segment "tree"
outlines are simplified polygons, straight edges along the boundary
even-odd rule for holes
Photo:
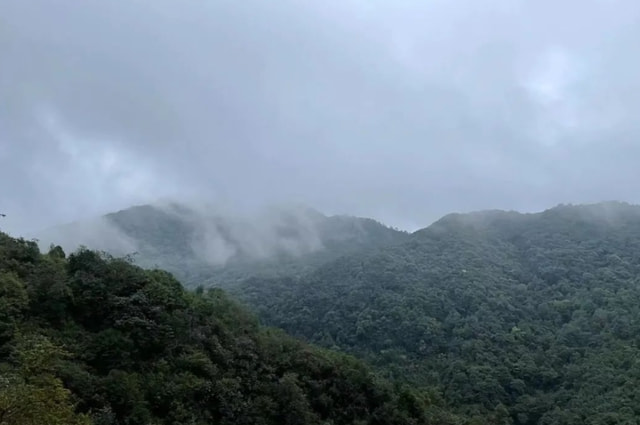
[[[77,414],[71,401],[71,393],[53,373],[56,364],[65,353],[46,338],[38,335],[25,336],[19,335],[13,354],[14,365],[3,364],[0,376],[0,425],[87,425],[91,423],[86,415]]]

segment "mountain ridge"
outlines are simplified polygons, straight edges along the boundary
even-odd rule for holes
[[[487,413],[503,405],[516,425],[584,423],[594,424],[621,423],[640,414],[640,410],[623,410],[636,396],[611,382],[626,388],[640,385],[640,369],[625,367],[640,354],[640,303],[640,207],[624,203],[603,203],[572,206],[562,205],[537,213],[524,214],[500,211],[448,215],[427,228],[416,231],[408,241],[371,252],[351,254],[323,265],[305,276],[285,279],[251,279],[229,290],[233,295],[255,311],[265,324],[277,326],[298,337],[364,358],[389,376],[414,383],[437,382],[446,398],[466,414]],[[600,363],[607,365],[606,369],[596,369]]]
[[[632,418],[640,417],[640,409],[629,408],[640,395],[640,370],[635,359],[640,357],[640,262],[640,206],[617,202],[558,206],[534,213],[495,210],[448,214],[424,229],[375,245],[355,245],[357,249],[297,265],[266,261],[274,273],[259,269],[232,271],[230,276],[211,276],[211,268],[203,271],[211,280],[198,280],[204,286],[219,286],[226,281],[230,294],[255,312],[263,323],[315,344],[347,352],[370,363],[387,378],[420,387],[433,385],[459,415],[478,418],[500,417],[500,424],[539,425],[634,423]]]
[[[194,207],[172,201],[157,205],[139,205],[108,214],[96,220],[57,227],[39,235],[44,248],[51,240],[68,241],[63,247],[69,251],[83,245],[121,256],[132,254],[137,263],[145,267],[161,267],[173,272],[187,284],[200,283],[206,278],[227,282],[233,282],[248,275],[273,273],[274,266],[292,271],[303,270],[347,253],[402,240],[410,234],[388,227],[373,219],[343,215],[327,216],[313,209],[305,207],[271,209],[253,216],[247,215],[237,216],[206,207]]]

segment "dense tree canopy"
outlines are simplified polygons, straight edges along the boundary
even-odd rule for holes
[[[539,214],[492,212],[448,216],[426,229],[415,233],[409,242],[370,253],[346,256],[324,266],[302,278],[250,279],[232,291],[254,309],[267,324],[281,327],[292,334],[327,347],[338,348],[367,359],[391,377],[434,389],[457,411],[480,418],[490,414],[517,425],[604,424],[640,424],[640,228],[640,208],[624,204],[610,203],[587,206],[561,206]]]
[[[203,278],[202,283],[225,286],[266,324],[335,351],[319,350],[262,326],[218,289],[187,292],[168,274],[160,271],[145,271],[125,261],[82,249],[67,258],[59,247],[42,256],[34,243],[3,237],[0,249],[0,361],[6,378],[0,384],[0,413],[7,412],[0,423],[42,423],[25,416],[24,403],[36,403],[49,422],[117,424],[156,423],[319,423],[430,423],[543,425],[571,425],[640,424],[640,207],[613,202],[588,206],[560,206],[536,215],[497,211],[450,215],[412,235],[399,235],[370,221],[363,240],[353,243],[363,223],[351,220],[331,221],[331,235],[346,233],[348,243],[305,257],[232,264],[215,272],[195,268],[183,273]],[[174,239],[172,225],[159,233],[131,222],[130,233],[162,239],[178,260],[188,255]],[[52,367],[33,368],[32,347],[41,347]],[[336,353],[339,349],[373,364],[376,375],[351,357]]]
[[[75,424],[117,425],[182,424],[335,424],[461,424],[467,422],[446,412],[435,394],[384,381],[354,358],[301,343],[276,330],[261,328],[254,318],[216,289],[188,292],[168,273],[157,270],[147,271],[133,265],[129,261],[82,249],[67,257],[60,247],[54,247],[46,254],[40,254],[36,243],[0,234],[0,425]]]

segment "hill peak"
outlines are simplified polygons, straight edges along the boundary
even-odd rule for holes
[[[232,266],[246,271],[247,265],[251,265],[285,261],[289,263],[313,261],[317,262],[351,252],[400,240],[409,234],[388,227],[374,220],[344,215],[328,216],[312,208],[300,205],[271,207],[260,211],[235,211],[206,204],[194,205],[175,202],[165,202],[158,204],[138,205],[105,215],[91,223],[77,223],[61,227],[41,238],[45,245],[51,239],[72,242],[64,245],[65,250],[72,250],[83,244],[94,249],[98,241],[127,241],[110,247],[103,242],[97,248],[118,255],[136,252],[137,263],[146,267],[160,266],[173,272],[187,283],[191,282],[191,275],[211,275],[211,269],[220,269]]]

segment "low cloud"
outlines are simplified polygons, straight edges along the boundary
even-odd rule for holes
[[[240,211],[211,205],[193,204],[187,205],[166,204],[158,206],[165,212],[186,223],[191,230],[192,239],[190,241],[194,256],[213,266],[225,265],[230,259],[239,258],[258,260],[284,254],[297,256],[318,251],[324,248],[320,226],[325,218],[320,213],[303,208],[289,207],[279,207],[263,208]]]
[[[107,252],[113,255],[120,256],[124,256],[134,254],[139,248],[138,242],[129,237],[122,232],[107,219],[104,217],[98,217],[90,220],[76,222],[44,230],[33,234],[32,237],[37,240],[41,250],[46,252],[52,244],[61,246],[68,253],[73,252],[82,246],[95,250]]]

